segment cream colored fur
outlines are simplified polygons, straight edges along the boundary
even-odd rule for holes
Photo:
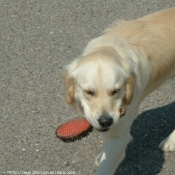
[[[125,156],[125,149],[132,138],[129,131],[132,124],[137,116],[140,103],[146,96],[157,88],[169,78],[175,74],[175,8],[170,9],[154,13],[136,20],[126,21],[120,21],[114,24],[110,28],[105,31],[103,35],[90,41],[84,50],[80,58],[74,61],[67,66],[64,75],[64,79],[67,92],[66,99],[67,103],[74,106],[77,110],[83,112],[86,118],[96,129],[102,129],[98,122],[99,115],[111,116],[114,122],[107,132],[103,132],[106,139],[106,143],[102,151],[96,159],[96,165],[98,166],[97,175],[112,175]],[[174,132],[160,144],[160,148],[165,151],[171,151],[175,150],[175,136]],[[120,119],[120,107],[124,108],[126,112],[125,116]]]

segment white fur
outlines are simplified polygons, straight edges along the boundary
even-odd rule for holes
[[[160,143],[159,148],[161,148],[161,150],[167,152],[171,151],[175,151],[175,129],[169,136]]]

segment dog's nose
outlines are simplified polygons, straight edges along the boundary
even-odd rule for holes
[[[102,127],[107,128],[113,123],[113,118],[106,116],[100,116],[98,120],[99,123]]]

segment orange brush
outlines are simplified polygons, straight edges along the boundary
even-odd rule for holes
[[[79,140],[83,137],[87,136],[91,131],[92,133],[93,128],[91,124],[83,117],[76,117],[76,118],[68,120],[68,121],[59,126],[56,130],[56,136],[61,140],[64,142],[73,142],[77,140]]]

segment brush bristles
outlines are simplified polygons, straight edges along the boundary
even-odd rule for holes
[[[68,143],[78,141],[76,140],[80,140],[84,137],[88,136],[90,132],[94,131],[93,130],[93,128],[92,125],[89,129],[80,134],[76,136],[70,137],[62,137],[58,136],[57,131],[56,129],[56,134],[57,138],[58,138],[64,142]]]

